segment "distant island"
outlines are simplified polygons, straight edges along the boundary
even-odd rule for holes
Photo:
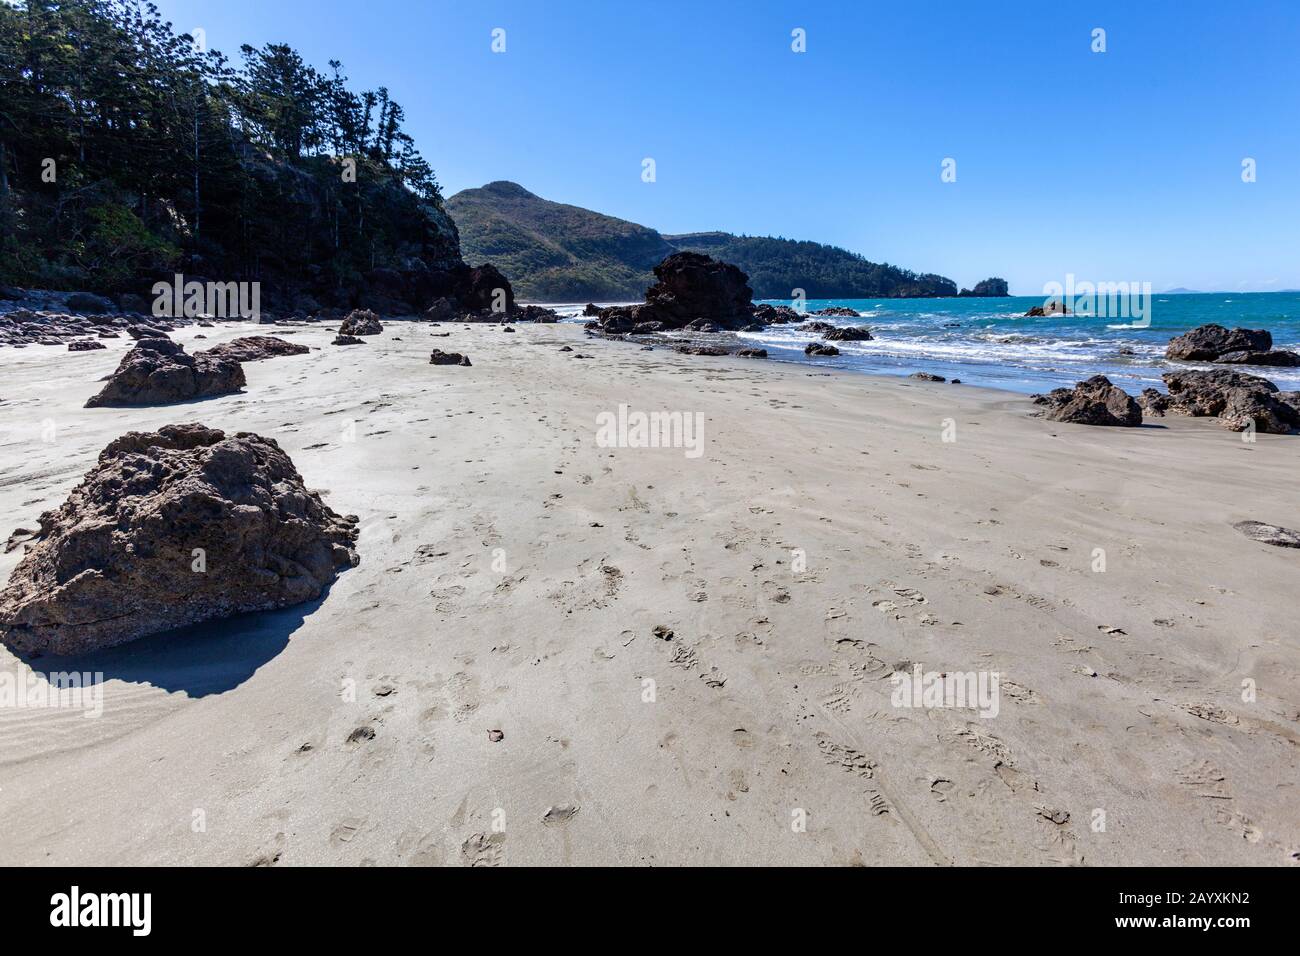
[[[1008,295],[1006,281],[994,277],[983,281],[970,290],[960,290],[953,280],[934,274],[920,274],[892,265],[872,262],[848,250],[815,242],[714,232],[666,235],[648,227],[579,207],[545,200],[513,182],[499,181],[452,195],[445,203],[458,226],[463,254],[471,265],[491,261],[507,275],[520,298],[546,301],[637,300],[654,281],[651,269],[672,252],[695,251],[738,266],[747,274],[756,299],[790,299],[793,289],[802,289],[808,298],[886,298]]]

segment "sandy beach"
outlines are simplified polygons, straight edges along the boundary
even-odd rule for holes
[[[1251,541],[1231,526],[1244,519],[1300,527],[1293,487],[1300,451],[1295,436],[1260,434],[1251,443],[1209,421],[1168,416],[1137,428],[1090,428],[1035,419],[1024,395],[733,358],[692,357],[584,337],[579,326],[391,323],[363,346],[332,347],[325,326],[262,329],[314,347],[310,354],[248,364],[244,393],[169,407],[83,409],[130,343],[81,354],[40,346],[0,353],[0,507],[12,531],[61,503],[107,443],[125,432],[190,421],[274,438],[333,510],[360,516],[359,561],[315,604],[201,626],[77,658],[22,661],[0,648],[0,671],[23,677],[28,668],[103,672],[101,716],[70,708],[0,707],[0,864],[633,864],[1125,864],[1282,865],[1300,860],[1300,657],[1294,611],[1299,552]],[[601,447],[596,423],[619,408],[702,414],[701,449]],[[996,673],[1001,691],[995,716],[970,707],[898,707],[891,673]],[[181,329],[173,337],[192,348],[250,334],[248,325]],[[473,367],[429,365],[431,348],[468,353]],[[0,557],[5,579],[21,557],[21,545]]]

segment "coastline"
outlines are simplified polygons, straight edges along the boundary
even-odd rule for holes
[[[1231,528],[1241,519],[1300,526],[1300,508],[1280,497],[1298,462],[1292,436],[1260,434],[1250,445],[1212,422],[1171,416],[1135,429],[1091,428],[1036,419],[1024,394],[802,365],[692,356],[584,336],[579,326],[393,323],[364,346],[331,349],[325,325],[255,327],[315,347],[311,354],[250,364],[244,393],[171,407],[81,409],[129,343],[82,355],[44,347],[6,351],[0,507],[23,527],[60,502],[112,437],[188,420],[275,438],[332,508],[361,516],[360,565],[340,576],[324,602],[137,642],[79,663],[106,675],[103,715],[0,708],[1,860],[10,863],[896,863],[1019,863],[1279,865],[1296,859],[1300,660],[1290,604],[1297,552],[1254,543]],[[888,674],[921,663],[926,670],[999,672],[1001,712],[894,707]],[[620,405],[703,415],[703,455],[692,460],[677,448],[605,448],[596,444],[597,416]],[[204,331],[209,347],[255,329],[243,324],[176,331],[177,342]],[[430,367],[430,348],[466,351],[474,367]],[[807,830],[791,831],[792,811],[806,810]],[[1241,701],[1244,679],[1258,685],[1258,701]],[[0,671],[23,669],[0,649]],[[6,578],[20,549],[0,556]]]

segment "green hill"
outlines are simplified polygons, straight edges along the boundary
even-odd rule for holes
[[[957,285],[943,276],[916,273],[887,264],[874,263],[844,249],[813,242],[779,238],[739,236],[723,232],[663,235],[653,229],[578,207],[546,201],[514,183],[501,181],[457,193],[447,200],[447,208],[458,226],[463,256],[472,264],[492,261],[508,276],[519,298],[547,301],[638,300],[653,281],[652,267],[673,251],[698,251],[738,266],[748,274],[756,298],[789,298],[796,287],[804,290],[808,298],[845,298],[957,296]]]

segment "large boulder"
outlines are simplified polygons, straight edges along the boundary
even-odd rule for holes
[[[166,338],[141,338],[132,350],[125,355],[101,391],[87,401],[85,407],[120,407],[160,405],[238,392],[247,383],[242,367],[238,362],[201,353],[189,356],[180,344]]]
[[[459,304],[463,310],[474,312],[513,312],[515,307],[513,290],[507,278],[494,266],[489,263],[470,269],[462,279],[462,284],[458,291]]]
[[[752,326],[756,317],[747,275],[737,267],[696,252],[678,252],[667,257],[653,269],[657,282],[647,290],[644,304],[612,307],[600,310],[596,327],[607,334],[618,335],[634,332],[639,325],[646,331],[678,330],[689,327],[697,331],[732,331]]]
[[[1137,401],[1101,374],[1078,383],[1073,389],[1059,388],[1044,395],[1033,395],[1033,403],[1044,406],[1043,418],[1054,421],[1099,426],[1113,426],[1134,427],[1142,424],[1142,410]]]
[[[116,312],[117,308],[111,300],[94,294],[82,292],[69,296],[67,303],[68,310],[75,313],[90,315],[101,315]]]
[[[667,257],[652,270],[658,281],[647,290],[645,303],[660,315],[660,321],[672,322],[676,328],[696,319],[705,319],[721,325],[748,324],[753,316],[752,291],[748,284],[748,276],[735,266],[696,252],[678,252]]]
[[[1172,360],[1213,362],[1228,354],[1237,352],[1256,353],[1269,351],[1272,346],[1272,335],[1266,330],[1254,330],[1239,328],[1231,330],[1216,324],[1206,324],[1172,339],[1166,348],[1166,358]]]
[[[338,331],[340,336],[353,336],[374,335],[381,334],[383,327],[378,315],[374,311],[364,310],[354,310],[343,320]]]
[[[342,569],[355,565],[356,518],[338,516],[304,485],[292,462],[274,441],[251,433],[228,434],[199,424],[168,425],[153,433],[130,432],[107,445],[93,468],[59,508],[41,515],[40,529],[0,596],[0,640],[21,654],[74,654],[110,646],[180,626],[247,612],[281,608],[318,598]]]
[[[206,356],[240,362],[252,362],[282,356],[305,354],[311,350],[305,345],[288,341],[274,336],[249,336],[235,339],[198,353],[195,356]]]
[[[1265,379],[1228,369],[1172,371],[1161,376],[1169,391],[1169,410],[1194,417],[1216,416],[1223,426],[1234,431],[1242,431],[1252,427],[1259,432],[1284,434],[1300,426],[1300,406],[1290,401],[1288,393],[1280,393],[1274,384]]]

